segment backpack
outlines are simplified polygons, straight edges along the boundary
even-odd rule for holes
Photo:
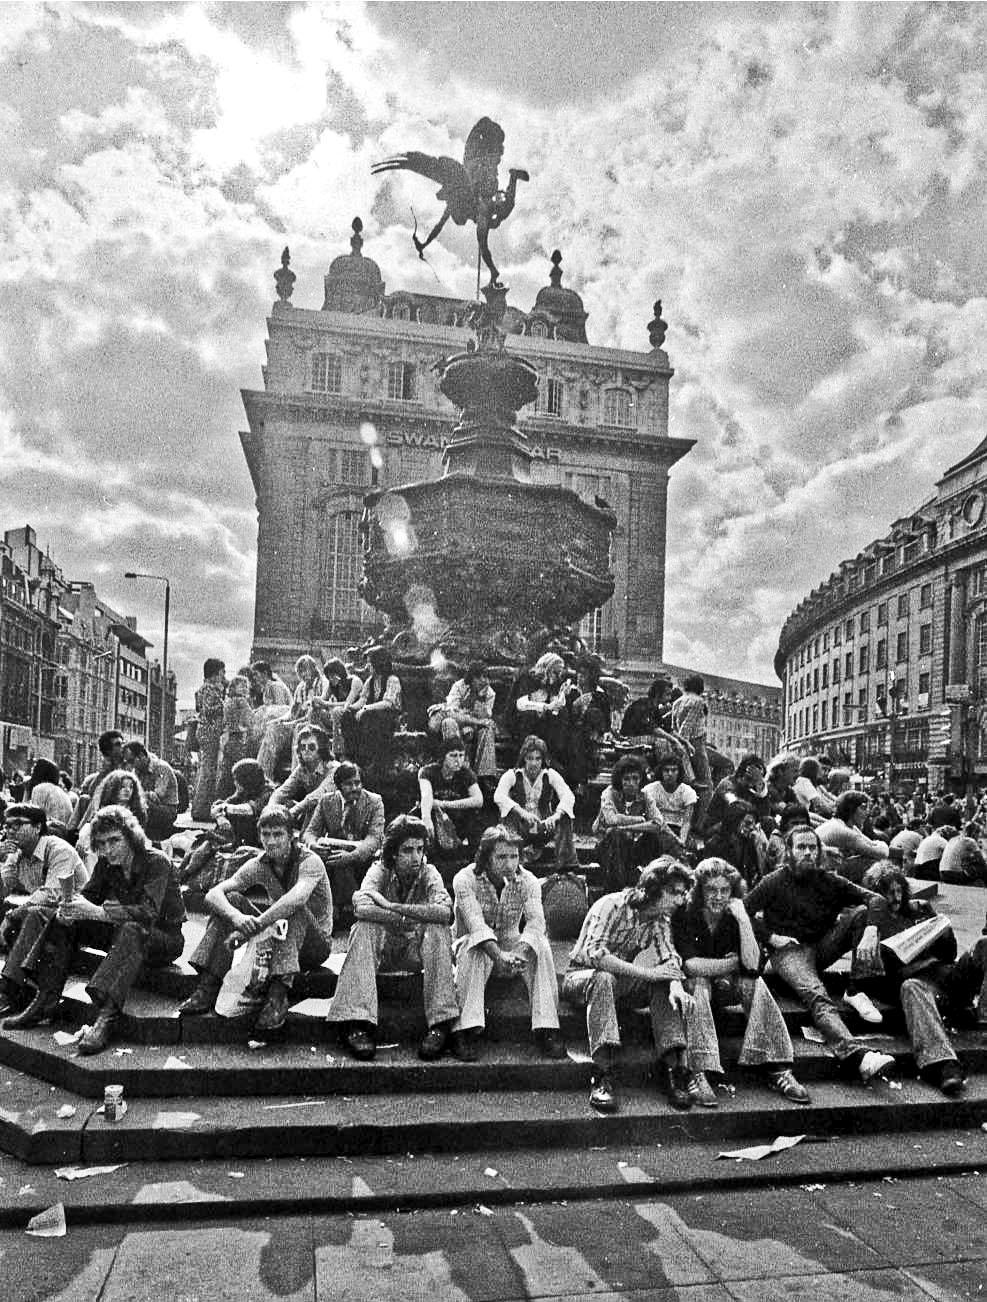
[[[178,807],[177,812],[180,814],[186,812],[190,806],[190,792],[188,782],[183,772],[176,769],[177,790],[178,794]]]

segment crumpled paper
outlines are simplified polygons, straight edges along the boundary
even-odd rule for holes
[[[795,1136],[779,1136],[771,1144],[759,1145],[737,1150],[720,1152],[717,1157],[738,1160],[761,1160],[768,1156],[791,1148],[797,1145],[805,1139],[805,1134]]]

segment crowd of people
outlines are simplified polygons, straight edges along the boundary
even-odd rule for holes
[[[425,1032],[417,1049],[424,1060],[447,1052],[472,1062],[481,1054],[489,977],[522,977],[529,997],[532,1035],[542,1055],[564,1057],[559,998],[584,1011],[594,1075],[589,1102],[600,1113],[617,1109],[623,1007],[648,1004],[659,1081],[673,1107],[717,1107],[725,1075],[720,1046],[723,1009],[733,1009],[745,1021],[739,1063],[792,1104],[809,1103],[776,992],[785,989],[799,1001],[846,1074],[867,1082],[895,1065],[865,1037],[891,1007],[901,1011],[921,1077],[952,1098],[966,1087],[950,1030],[987,1021],[987,937],[960,956],[948,920],[911,895],[914,878],[987,883],[980,819],[987,802],[976,798],[868,795],[825,757],[747,755],[730,767],[708,746],[703,680],[656,678],[645,697],[627,705],[597,660],[545,653],[501,705],[486,665],[472,662],[427,710],[416,790],[373,790],[364,778],[385,776],[402,713],[403,687],[384,648],[371,648],[363,675],[340,661],[299,657],[293,691],[264,661],[247,666],[228,682],[222,661],[206,660],[191,741],[199,757],[182,857],[169,853],[181,802],[179,773],[140,743],[112,730],[99,737],[100,766],[75,788],[52,762],[39,759],[24,782],[3,782],[0,1018],[8,1029],[26,1029],[51,1020],[79,945],[106,951],[87,987],[96,1015],[78,1042],[80,1054],[99,1053],[112,1039],[129,992],[145,967],[171,963],[182,954],[186,902],[192,891],[209,922],[189,961],[198,978],[179,1015],[250,1013],[257,1032],[274,1033],[286,1022],[296,977],[324,964],[341,929],[349,938],[327,1018],[355,1059],[372,1060],[379,1038],[378,970],[422,970]],[[581,922],[558,986],[548,883],[564,879],[582,889]],[[850,961],[845,994],[835,999],[822,975],[843,957]]]

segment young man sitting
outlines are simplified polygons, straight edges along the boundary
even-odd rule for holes
[[[340,763],[333,776],[334,790],[324,790],[301,838],[321,858],[328,871],[337,915],[346,926],[352,923],[352,899],[357,884],[381,849],[385,824],[384,802],[380,795],[363,789],[361,771],[355,764],[345,761]]]
[[[437,849],[459,857],[459,863],[463,863],[462,844],[471,848],[477,844],[482,828],[479,818],[483,797],[476,774],[467,766],[465,748],[461,738],[454,736],[443,743],[441,761],[424,765],[419,772],[420,809],[422,820],[432,833],[432,843]],[[462,843],[459,848],[453,842],[458,839]]]
[[[232,876],[216,885],[206,894],[205,905],[212,915],[201,940],[189,962],[200,974],[198,986],[177,1010],[181,1016],[211,1013],[224,979],[232,963],[232,950],[283,918],[288,922],[285,939],[272,938],[270,974],[263,1004],[255,1024],[258,1031],[275,1031],[284,1024],[290,1004],[290,990],[298,972],[319,967],[331,953],[333,911],[331,890],[325,867],[319,857],[300,844],[288,809],[268,808],[257,821],[263,852],[242,865]]]
[[[423,972],[424,1005],[427,1030],[418,1047],[422,1060],[437,1059],[445,1050],[452,1025],[459,1013],[453,976],[451,939],[452,903],[439,872],[425,860],[429,831],[421,820],[403,814],[392,820],[385,830],[380,859],[371,866],[353,900],[355,922],[350,934],[349,945],[327,1018],[330,1023],[341,1024],[343,1040],[355,1058],[368,1061],[375,1056],[378,1019],[377,970],[383,965],[397,969],[420,968]]]
[[[648,1001],[661,1082],[673,1107],[686,1110],[692,1106],[691,1077],[687,1057],[687,1021],[694,1003],[684,989],[682,964],[671,942],[669,918],[688,897],[692,879],[687,867],[666,856],[645,867],[636,886],[601,897],[590,907],[570,958],[570,965],[563,982],[562,997],[585,1008],[590,1054],[598,1072],[591,1089],[590,1105],[600,1112],[616,1112],[618,1104],[613,1071],[621,1043],[618,1008]],[[645,967],[634,963],[635,957],[652,946],[656,953],[656,961]]]
[[[561,775],[551,766],[548,747],[540,737],[530,735],[521,743],[516,768],[504,771],[494,795],[494,801],[505,824],[520,835],[522,842],[522,860],[529,863],[536,859],[549,841],[553,842],[557,869],[564,870],[578,866],[573,827],[575,796]]]
[[[484,830],[474,862],[457,873],[453,882],[455,913],[453,950],[456,958],[456,986],[461,1012],[454,1028],[454,1051],[464,1061],[474,1061],[477,1056],[477,1041],[485,1025],[484,993],[489,976],[522,976],[529,992],[532,1030],[546,1056],[557,1059],[566,1055],[559,1033],[558,986],[553,954],[547,938],[539,879],[520,865],[519,850],[520,839],[505,826],[499,825]]]
[[[78,1051],[84,1055],[99,1053],[107,1046],[127,996],[145,965],[166,965],[182,955],[185,908],[167,856],[152,848],[142,828],[127,808],[108,805],[97,812],[91,823],[91,843],[98,857],[92,876],[81,890],[54,908],[44,904],[30,907],[4,969],[5,1010],[23,1009],[3,1023],[9,1029],[22,1029],[48,1022],[57,1007],[77,947],[92,946],[108,951],[86,987],[98,1015],[79,1040]]]

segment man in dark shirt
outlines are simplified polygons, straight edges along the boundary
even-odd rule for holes
[[[419,772],[420,805],[423,822],[433,831],[433,842],[438,849],[446,849],[439,838],[439,822],[444,815],[452,824],[459,837],[470,847],[475,846],[482,831],[478,815],[483,805],[483,796],[476,773],[467,765],[464,743],[456,736],[443,743],[443,756],[441,761],[423,766]]]
[[[876,928],[867,925],[868,904],[874,894],[825,869],[820,839],[811,828],[795,827],[786,838],[785,865],[761,879],[746,898],[746,906],[763,943],[768,948],[774,972],[787,983],[809,1011],[814,1023],[845,1069],[858,1071],[864,1083],[895,1065],[890,1055],[866,1049],[850,1032],[818,974],[852,949],[864,960],[872,960],[877,948]]]
[[[35,987],[36,993],[24,1010],[3,1022],[8,1030],[34,1027],[50,1019],[58,1003],[76,949],[84,944],[108,951],[86,987],[98,1014],[94,1024],[85,1030],[78,1046],[79,1054],[95,1054],[105,1049],[128,994],[145,965],[164,965],[179,958],[183,950],[184,905],[167,856],[153,849],[134,816],[122,806],[110,806],[98,812],[92,821],[92,845],[98,857],[92,876],[81,892],[61,901],[55,909],[43,905],[30,908],[4,969],[5,988]]]

